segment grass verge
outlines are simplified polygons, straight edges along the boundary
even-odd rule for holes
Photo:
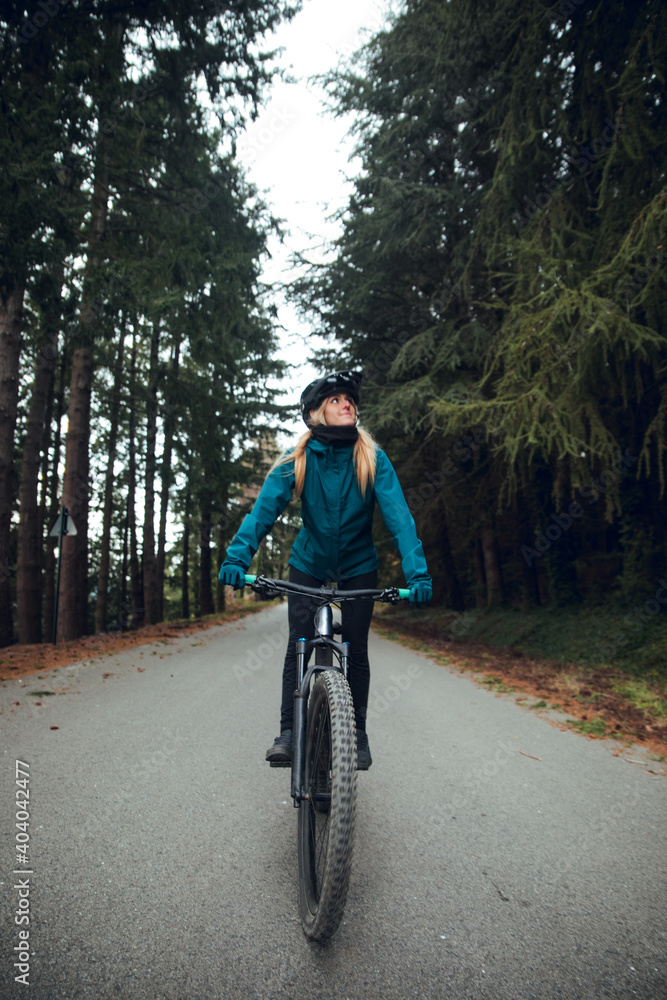
[[[444,664],[481,673],[475,680],[499,695],[517,690],[527,707],[538,709],[556,708],[570,718],[562,722],[592,738],[609,736],[645,744],[660,759],[667,751],[667,612],[644,623],[645,629],[631,632],[624,609],[600,608],[537,609],[533,612],[504,609],[458,613],[437,607],[420,611],[403,605],[378,608],[373,622],[383,635],[403,642]]]

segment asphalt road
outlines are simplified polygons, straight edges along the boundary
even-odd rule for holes
[[[276,733],[286,610],[283,605],[222,627],[47,673],[0,684],[0,832],[2,849],[0,997],[175,1000],[311,998],[346,1000],[583,998],[666,998],[666,780],[649,774],[650,766],[612,756],[609,746],[553,727],[529,710],[475,686],[471,681],[389,641],[373,638],[370,738],[375,764],[360,776],[355,858],[344,924],[326,947],[307,942],[298,919],[296,817],[288,792],[288,771],[269,769],[262,757]],[[29,764],[29,875],[15,875],[15,759]],[[28,956],[28,985],[14,982],[13,962]],[[27,910],[31,923],[16,924]]]

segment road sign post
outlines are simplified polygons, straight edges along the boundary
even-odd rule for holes
[[[59,550],[55,592],[54,612],[52,642],[55,646],[57,639],[57,628],[61,566],[63,538],[67,535],[77,535],[77,530],[73,521],[69,515],[66,507],[62,506],[58,517],[49,534],[59,538],[58,544]]]

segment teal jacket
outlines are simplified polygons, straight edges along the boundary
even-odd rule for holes
[[[324,581],[336,581],[373,571],[379,563],[372,537],[372,521],[376,501],[402,559],[402,565],[408,587],[420,581],[431,582],[421,543],[417,536],[416,527],[391,462],[382,450],[377,449],[377,466],[374,487],[361,496],[353,463],[353,447],[326,445],[312,439],[307,444],[305,481],[301,501],[302,527],[292,548],[289,565]],[[263,539],[289,502],[295,481],[293,463],[287,462],[269,474],[251,511],[245,518],[227,550],[225,561],[239,566],[245,571]]]

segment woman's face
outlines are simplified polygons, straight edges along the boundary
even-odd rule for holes
[[[353,426],[356,421],[356,409],[354,401],[351,396],[342,393],[330,396],[326,401],[324,412],[324,418],[328,426]]]

